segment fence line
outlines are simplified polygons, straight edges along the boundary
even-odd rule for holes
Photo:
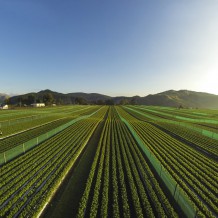
[[[90,117],[99,111],[101,108],[98,109],[98,110],[88,115],[85,115],[72,120],[71,121],[45,133],[28,141],[17,146],[2,153],[0,153],[0,166],[17,157],[18,156],[23,154],[32,148],[36,146],[44,141],[48,139],[67,128],[75,123],[79,121]]]

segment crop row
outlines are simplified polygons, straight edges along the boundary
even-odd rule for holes
[[[145,112],[147,109],[147,113],[149,109],[151,113],[152,112],[155,112],[154,116],[158,114],[158,112],[160,116],[161,114],[163,119],[164,117],[167,121],[171,119],[176,119],[176,117],[192,118],[192,123],[187,123],[187,125],[192,125],[194,129],[196,127],[204,129],[211,131],[218,132],[218,124],[209,123],[201,122],[197,122],[197,121],[202,120],[218,120],[218,117],[216,113],[215,115],[215,111],[211,110],[207,110],[202,112],[197,112],[190,110],[179,110],[174,108],[156,107],[151,107],[136,106],[130,108],[139,109]],[[185,121],[179,120],[177,121],[182,122],[184,122]],[[196,123],[194,120],[196,119]]]
[[[146,119],[148,118],[144,118],[148,115],[144,112],[144,116],[143,118],[143,114],[139,114],[142,112],[135,111],[128,108],[124,109],[130,114],[138,119],[152,123],[154,123],[157,127],[157,125],[169,131],[175,135],[179,136],[188,141],[190,146],[190,144],[194,144],[193,148],[197,148],[198,150],[202,150],[204,154],[208,154],[214,156],[218,154],[217,144],[217,140],[208,137],[203,135],[197,131],[196,132],[194,127],[190,126],[190,124],[186,124],[186,126],[183,126],[181,122],[177,122],[173,123],[166,120],[167,121],[160,121],[156,122],[149,120]]]
[[[77,217],[83,217],[89,214],[90,217],[94,217],[98,216],[103,217],[142,217],[146,216],[151,217],[162,217],[167,216],[172,217],[176,217],[177,215],[166,196],[160,187],[140,150],[126,127],[124,123],[122,123],[114,108],[110,108],[106,122],[102,132],[96,153],[86,185],[86,187],[82,198],[80,204]]]
[[[63,118],[55,119],[54,121],[54,119],[46,123],[45,122],[47,119],[47,117],[45,117],[43,123],[37,126],[34,125],[37,123],[31,122],[32,123],[28,124],[27,125],[32,125],[33,127],[24,130],[19,133],[3,138],[0,141],[0,153],[2,153],[30,140],[41,135],[42,134],[48,132],[53,129],[66,123],[75,118],[79,116],[78,112],[79,113],[83,114],[84,112],[83,110],[82,112],[76,111],[76,113],[73,117],[71,116],[67,116]],[[93,107],[87,111],[85,111],[86,115],[87,113],[89,114],[96,111],[99,108]],[[28,127],[24,124],[21,124],[19,128],[23,128]]]
[[[38,119],[32,120],[31,120],[27,122],[20,123],[13,125],[2,127],[1,130],[3,134],[2,133],[1,137],[6,137],[6,136],[14,134],[18,132],[24,131],[28,129],[36,127],[40,125],[47,124],[45,123],[51,122],[56,120],[61,117],[53,116],[44,116]]]
[[[0,113],[1,117],[0,118],[0,122],[5,122],[13,121],[21,119],[22,120],[31,116],[44,115],[50,115],[65,114],[69,112],[71,113],[75,111],[77,111],[81,109],[88,108],[87,106],[82,106],[74,105],[72,106],[62,106],[54,107],[36,108],[23,109],[19,110],[20,109],[12,110],[1,110]]]
[[[73,118],[80,116],[90,114],[95,111],[99,109],[101,107],[97,106],[68,106],[66,109],[58,110],[57,109],[51,112],[51,114],[58,116],[71,117],[75,117]]]
[[[213,217],[213,215],[218,213],[218,202],[217,197],[218,193],[217,172],[218,166],[217,162],[211,160],[187,145],[171,137],[159,129],[148,123],[140,121],[131,116],[121,109],[119,109],[119,113],[128,120],[134,129],[141,138],[144,143],[179,184],[202,213],[203,214],[208,217]]]
[[[188,128],[174,124],[165,122],[159,122],[158,125],[171,132],[191,142],[196,146],[206,151],[210,154],[210,153],[216,155],[217,155],[217,159],[218,157],[218,141],[214,139],[204,136],[201,134]]]
[[[218,124],[214,124],[202,123],[196,123],[196,126],[206,130],[211,131],[217,133],[218,133]]]
[[[1,183],[2,185],[0,193],[1,205],[0,204],[1,212],[0,216],[17,217],[18,215],[21,217],[30,217],[34,216],[41,211],[45,204],[51,197],[60,184],[66,174],[72,166],[84,148],[86,144],[99,122],[103,117],[107,109],[105,108],[93,115],[94,119],[92,118],[80,121],[71,126],[62,132],[43,143],[27,153],[26,154],[3,166],[1,170]]]
[[[143,111],[136,110],[136,108],[127,107],[123,107],[123,110],[127,111],[130,114],[134,117],[137,117],[135,118],[148,122],[150,122],[155,121],[160,119],[157,116],[153,115],[145,114],[145,112]]]
[[[32,116],[41,115],[41,113],[37,113],[34,109],[32,110],[1,110],[0,113],[1,117],[0,119],[0,123],[3,122],[9,122],[11,119],[12,121],[15,120],[24,119],[29,117]]]
[[[177,120],[176,117],[170,114],[167,114],[163,112],[159,112],[145,107],[131,106],[133,107],[129,107],[131,108],[149,116],[153,116],[153,119],[156,120]]]
[[[159,112],[165,114],[169,116],[175,116],[187,118],[196,119],[214,119],[218,118],[218,117],[213,114],[211,110],[207,110],[207,113],[202,113],[198,112],[198,110],[186,109],[177,109],[169,108],[172,110],[164,110],[163,108],[157,107],[146,107],[142,106],[141,108],[147,109],[145,108],[147,108],[152,110],[156,112]]]
[[[0,153],[4,152],[31,139],[41,135],[42,134],[51,130],[68,122],[72,119],[70,118],[62,118],[64,119],[60,119],[53,121],[52,121],[47,124],[38,126],[33,129],[28,130],[21,133],[4,139],[0,141]]]
[[[163,112],[160,110],[155,109],[155,111],[152,107],[151,109],[146,107],[139,107],[137,106],[133,107],[133,106],[129,108],[137,109],[137,110],[145,113],[145,114],[154,116],[154,120],[156,115],[156,120],[160,119],[164,121],[173,120],[177,122],[187,122],[191,125],[196,124],[194,123],[205,124],[211,125],[209,124],[215,125],[213,124],[218,125],[218,120],[215,119],[210,117],[205,117],[203,118],[195,115],[193,118],[193,116],[189,116],[185,113],[181,115],[181,114],[178,116],[171,112],[170,114],[168,113]],[[202,129],[202,126],[201,127]]]
[[[76,106],[72,107],[71,107],[66,110],[60,110],[60,111],[56,109],[51,113],[47,113],[49,112],[44,113],[41,111],[38,112],[38,116],[39,115],[37,119],[30,118],[26,119],[28,120],[22,119],[22,122],[16,122],[12,125],[8,125],[2,126],[0,124],[0,128],[3,134],[1,137],[4,137],[18,132],[27,130],[28,129],[54,121],[58,119],[63,118],[71,117],[71,119],[82,115],[90,114],[100,108],[96,106],[85,107],[83,108],[78,108],[78,110]],[[11,123],[13,121],[12,119]]]

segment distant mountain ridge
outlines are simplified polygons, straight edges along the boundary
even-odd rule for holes
[[[156,94],[150,95],[143,97],[138,96],[128,97],[122,96],[116,97],[112,97],[96,93],[81,93],[83,92],[71,93],[65,94],[52,91],[47,89],[48,90],[43,90],[37,93],[28,93],[24,95],[15,96],[11,97],[9,102],[12,104],[18,104],[20,103],[29,105],[28,104],[36,102],[42,102],[49,98],[53,98],[49,101],[59,104],[134,104],[149,105],[162,106],[179,107],[179,106],[195,108],[209,108],[213,109],[218,108],[218,95],[211,94],[202,92],[198,92],[186,90],[181,90],[177,91],[173,90],[170,90]]]
[[[40,91],[37,93],[33,92],[22,95],[14,96],[10,98],[10,103],[13,104],[19,104],[21,101],[23,105],[24,104],[28,104],[26,105],[36,102],[44,102],[44,97],[47,95],[52,95],[54,102],[54,103],[61,104],[78,104],[76,103],[85,104],[92,103],[94,104],[99,102],[97,101],[103,101],[101,102],[102,104],[105,102],[102,102],[111,99],[111,97],[109,96],[104,95],[96,93],[82,93],[84,92],[70,93],[66,94],[60,93],[47,89],[45,90]]]
[[[181,90],[177,91],[173,90],[169,90],[164,92],[163,92],[153,95],[149,95],[143,98],[142,102],[140,103],[147,105],[167,106],[176,107],[180,106],[180,105],[184,107],[199,108],[209,108],[213,109],[218,108],[218,95],[211,94],[202,92],[198,92],[186,90]]]

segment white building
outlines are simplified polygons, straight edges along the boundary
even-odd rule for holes
[[[45,103],[35,103],[31,104],[31,106],[36,107],[45,107]]]
[[[2,105],[1,104],[0,109],[8,109],[8,105]]]

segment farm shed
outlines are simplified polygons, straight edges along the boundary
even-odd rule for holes
[[[8,109],[8,105],[6,103],[5,105],[1,105],[0,108],[1,109]]]
[[[45,103],[33,103],[35,104],[31,104],[31,106],[36,107],[45,107]]]

